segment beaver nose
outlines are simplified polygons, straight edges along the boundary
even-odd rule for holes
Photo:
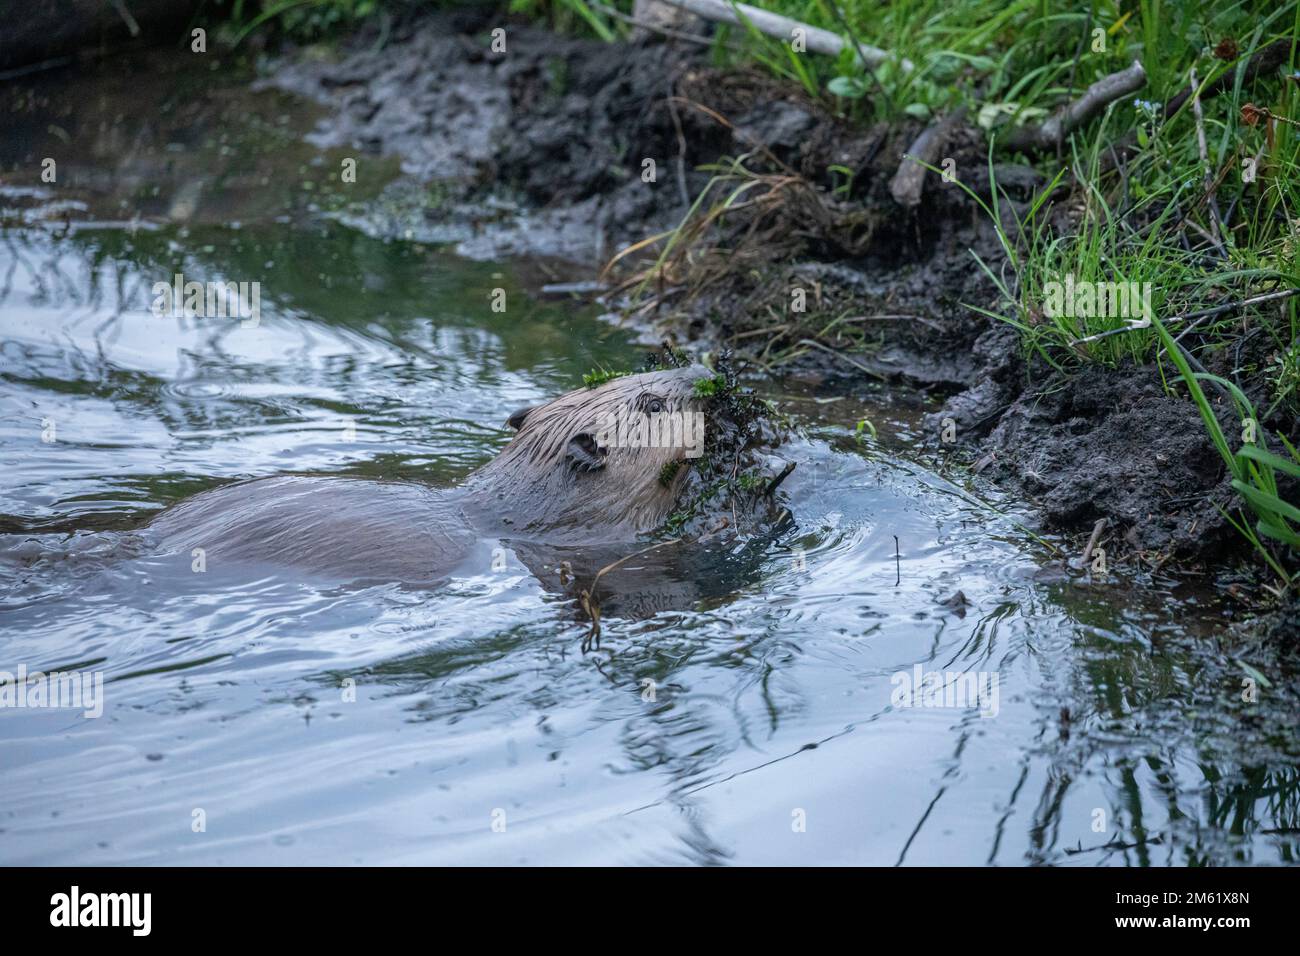
[[[685,368],[692,380],[701,380],[711,378],[715,373],[705,366],[699,363],[693,363]]]

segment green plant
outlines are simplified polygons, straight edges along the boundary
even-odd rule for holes
[[[1285,438],[1281,439],[1292,459],[1288,460],[1266,450],[1264,431],[1257,426],[1258,444],[1244,443],[1236,453],[1232,452],[1226,436],[1200,384],[1202,380],[1212,382],[1232,395],[1242,419],[1257,422],[1252,404],[1237,386],[1220,377],[1193,371],[1187,357],[1160,320],[1156,319],[1153,324],[1164,347],[1172,360],[1198,409],[1210,437],[1233,477],[1232,486],[1241,496],[1256,518],[1254,526],[1225,515],[1288,586],[1296,582],[1297,574],[1290,571],[1263,539],[1267,538],[1294,549],[1300,549],[1300,535],[1291,523],[1300,524],[1300,509],[1280,497],[1277,484],[1278,472],[1300,479],[1300,454]]]
[[[595,388],[609,381],[632,374],[626,370],[610,370],[603,367],[598,367],[583,375],[583,385],[587,388]]]
[[[727,381],[724,375],[719,374],[709,378],[697,380],[692,387],[693,394],[698,398],[710,398],[722,394],[727,388]]]

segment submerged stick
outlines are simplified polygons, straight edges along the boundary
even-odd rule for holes
[[[1005,144],[1011,149],[1026,152],[1041,152],[1053,149],[1072,131],[1112,102],[1140,90],[1146,83],[1147,75],[1140,62],[1135,60],[1130,67],[1102,78],[1094,83],[1076,100],[1040,125],[1021,127],[1011,134]]]
[[[850,44],[836,33],[742,3],[732,3],[725,0],[657,0],[657,1],[697,15],[713,22],[742,25],[747,23],[761,33],[779,39],[790,40],[795,29],[802,30],[809,51],[836,58]],[[872,69],[889,60],[897,60],[903,71],[910,72],[914,67],[910,60],[897,57],[889,51],[866,44],[857,44],[855,59]]]

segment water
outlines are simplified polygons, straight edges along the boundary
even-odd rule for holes
[[[197,135],[175,152],[183,174],[147,209],[121,206],[124,161],[98,160],[105,190],[77,192],[79,207],[10,168],[0,205],[11,209],[0,243],[0,670],[86,669],[104,674],[104,715],[92,720],[71,709],[0,708],[0,863],[772,863],[1161,865],[1292,862],[1300,823],[1293,716],[1278,695],[1242,702],[1243,670],[1214,597],[1163,578],[1142,589],[1123,577],[1068,574],[992,488],[955,485],[913,450],[915,408],[907,397],[881,393],[821,403],[795,383],[765,385],[808,433],[782,453],[800,464],[785,485],[797,530],[749,548],[699,548],[624,570],[660,592],[657,613],[606,614],[599,649],[582,652],[587,626],[567,596],[546,590],[515,555],[437,590],[328,587],[288,575],[251,579],[222,569],[177,575],[131,549],[129,532],[166,504],[229,479],[296,471],[451,483],[491,457],[507,438],[500,424],[509,410],[573,387],[589,369],[640,363],[635,337],[584,307],[535,295],[555,266],[467,261],[421,244],[377,241],[323,217],[295,174],[312,159],[272,145],[255,162],[294,165],[294,176],[237,184],[202,161],[215,138]],[[191,279],[258,278],[262,321],[154,317],[149,287],[180,270]],[[894,691],[916,668],[997,677],[997,693],[958,707],[900,707]],[[284,110],[277,96],[224,90],[223,109]],[[882,442],[859,442],[853,426],[865,414]],[[222,215],[221,188],[241,210],[237,227]],[[506,289],[509,311],[491,311],[494,288]],[[112,86],[92,109],[113,111]]]

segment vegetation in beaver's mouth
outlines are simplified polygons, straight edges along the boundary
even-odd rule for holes
[[[675,508],[659,532],[664,537],[702,536],[725,530],[746,531],[785,520],[784,510],[776,505],[775,490],[789,470],[779,475],[771,474],[764,453],[773,450],[783,442],[788,424],[768,401],[760,399],[738,382],[738,371],[727,353],[711,360],[706,355],[702,362],[714,370],[714,376],[695,383],[694,394],[704,400],[705,426],[704,453],[698,458],[672,464],[661,471],[660,480],[668,487],[684,467],[689,469]],[[662,355],[651,356],[646,370],[692,364],[690,357],[666,344]]]

